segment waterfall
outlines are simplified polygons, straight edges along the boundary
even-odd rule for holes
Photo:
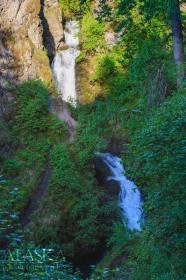
[[[111,172],[111,176],[107,177],[107,181],[112,180],[114,180],[118,182],[120,186],[119,203],[119,205],[122,211],[123,217],[124,222],[131,231],[141,231],[141,224],[143,220],[143,212],[142,208],[143,204],[140,192],[135,184],[131,181],[124,175],[125,171],[120,158],[109,153],[96,153],[96,157],[97,155],[108,167]]]
[[[74,105],[76,105],[77,97],[76,90],[76,86],[75,63],[77,56],[78,58],[79,52],[78,47],[79,43],[78,34],[79,30],[79,26],[77,21],[75,21],[71,20],[66,22],[64,33],[65,38],[65,42],[67,49],[60,51],[57,52],[54,59],[52,67],[54,79],[56,83],[59,95],[61,95],[63,101],[68,102],[69,102]]]

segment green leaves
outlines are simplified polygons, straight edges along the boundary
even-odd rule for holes
[[[131,9],[132,11],[132,9],[137,6],[139,8],[140,12],[144,14],[147,21],[151,20],[154,17],[158,17],[156,16],[162,17],[165,19],[169,19],[171,15],[173,9],[178,1],[176,0],[150,0],[152,1],[146,0],[119,0],[118,3],[118,12],[122,14],[127,15]]]
[[[108,54],[104,55],[99,57],[96,69],[96,74],[95,72],[94,80],[99,80],[101,82],[108,82],[108,80],[112,78],[115,74],[116,70],[116,63],[113,57]]]
[[[48,117],[48,91],[46,87],[39,81],[32,81],[23,84],[18,87],[17,94],[18,98],[17,99],[17,112],[16,117],[15,128],[16,132],[21,134],[23,137],[28,135],[28,134],[32,137],[39,132],[43,132],[47,130],[47,124],[46,120]]]
[[[60,2],[62,10],[63,13],[66,18],[70,18],[79,13],[80,12],[81,2],[80,0],[60,0]]]
[[[97,21],[90,13],[86,13],[88,14],[85,14],[81,22],[80,39],[80,41],[84,50],[87,52],[92,53],[105,47],[104,34],[104,24]]]
[[[133,272],[130,279],[146,279],[147,275],[151,275],[151,279],[167,279],[166,273],[168,266],[172,268],[169,275],[170,279],[182,279],[183,275],[183,269],[182,262],[183,256],[182,245],[183,247],[182,238],[184,234],[184,216],[183,211],[186,194],[184,189],[185,175],[182,171],[185,170],[186,164],[184,157],[185,137],[186,128],[184,118],[184,114],[186,98],[184,92],[179,92],[170,98],[158,109],[154,110],[146,120],[145,123],[141,123],[136,132],[131,135],[130,153],[132,153],[130,173],[138,184],[142,187],[142,191],[145,197],[146,226],[140,239],[129,258],[132,262]],[[140,262],[135,260],[136,252],[137,251],[140,258]],[[141,264],[148,261],[148,265],[141,267]],[[175,265],[175,258],[177,263]]]

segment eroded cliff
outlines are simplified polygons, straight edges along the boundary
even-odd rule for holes
[[[60,7],[58,1],[42,0],[16,0],[14,1],[8,0],[0,2],[0,8],[1,12],[0,27],[1,58],[0,63],[1,69],[4,69],[3,79],[1,79],[1,86],[5,85],[4,80],[12,80],[13,82],[17,82],[30,79],[40,78],[49,85],[52,81],[52,75],[50,67],[50,63],[55,52],[59,48],[63,38],[62,16]],[[7,71],[5,71],[5,65],[8,64]],[[10,66],[10,60],[11,61],[11,68]],[[51,58],[49,63],[49,57]]]

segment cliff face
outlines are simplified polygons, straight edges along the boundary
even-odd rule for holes
[[[63,38],[62,19],[62,15],[58,0],[41,0],[41,4],[40,17],[42,22],[43,28],[43,36],[45,48],[47,49],[50,60],[52,60],[57,49],[59,49],[63,47]]]
[[[58,0],[45,0],[44,5],[44,14],[48,23],[50,30],[51,33],[53,37],[55,45],[55,49],[58,49],[63,46],[63,38],[62,19],[62,15],[61,8],[60,8]]]
[[[58,1],[44,0],[1,0],[0,5],[1,16],[0,23],[0,48],[1,53],[0,64],[0,68],[4,69],[3,78],[0,85],[4,86],[4,80],[13,80],[17,82],[29,79],[40,78],[47,83],[51,83],[52,77],[48,56],[51,58],[51,48],[53,56],[56,50],[61,44],[63,37],[62,16],[60,7]]]

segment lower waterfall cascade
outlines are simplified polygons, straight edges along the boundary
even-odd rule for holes
[[[118,182],[120,187],[119,200],[119,206],[121,209],[124,223],[126,224],[129,230],[134,231],[141,231],[141,225],[143,221],[143,203],[140,192],[135,184],[126,177],[124,168],[120,158],[111,154],[112,153],[96,153],[96,156],[100,157],[110,170],[112,175],[108,177],[107,176],[107,181],[112,180],[114,180]]]

